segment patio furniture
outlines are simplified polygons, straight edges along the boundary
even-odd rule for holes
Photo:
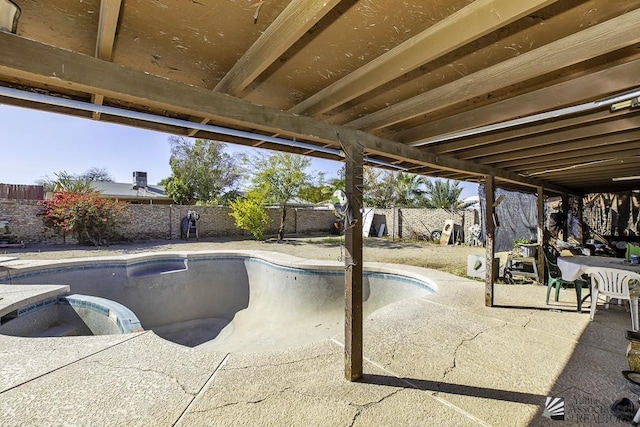
[[[633,331],[637,331],[639,327],[638,314],[638,292],[640,289],[640,274],[615,268],[589,267],[586,271],[591,279],[591,292],[592,302],[590,312],[590,320],[593,321],[595,315],[598,298],[600,294],[604,295],[606,298],[605,308],[608,308],[610,298],[629,301]],[[635,292],[631,292],[635,287]]]
[[[561,287],[575,286],[577,302],[577,311],[581,313],[582,301],[582,287],[589,287],[589,282],[580,278],[579,276],[572,280],[564,280],[562,271],[558,266],[559,253],[556,248],[548,244],[543,244],[543,251],[547,273],[547,287],[546,304],[549,304],[549,299],[552,288],[555,288],[555,301],[559,301],[559,292]]]
[[[557,259],[557,264],[562,273],[563,280],[571,281],[575,280],[585,274],[589,268],[593,267],[612,268],[620,270],[624,270],[634,272],[640,274],[640,265],[633,264],[626,262],[624,258],[619,258],[595,256],[587,256],[575,255],[573,256],[562,256]]]

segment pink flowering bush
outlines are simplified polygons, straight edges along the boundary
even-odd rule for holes
[[[80,192],[57,191],[52,198],[41,203],[45,208],[44,221],[46,226],[59,232],[70,233],[76,236],[79,243],[84,244],[91,243],[97,246],[108,244],[111,239],[116,236],[116,231],[124,222],[124,203],[101,197],[99,192],[92,190]]]

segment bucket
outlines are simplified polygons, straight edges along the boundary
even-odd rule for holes
[[[521,244],[520,247],[523,257],[535,257],[536,255],[537,244]]]

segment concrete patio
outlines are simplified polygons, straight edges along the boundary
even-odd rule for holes
[[[609,423],[618,421],[609,412],[609,404],[623,396],[638,402],[621,373],[627,367],[625,331],[630,328],[630,315],[621,305],[599,310],[593,323],[586,312],[576,314],[573,290],[562,290],[560,303],[544,305],[545,287],[533,285],[496,285],[496,308],[484,307],[484,283],[433,270],[403,265],[404,270],[425,274],[438,285],[437,292],[422,298],[400,301],[378,310],[364,320],[364,380],[352,384],[344,380],[344,349],[341,335],[296,348],[262,353],[226,353],[183,347],[160,338],[150,331],[128,335],[46,338],[0,337],[0,426],[28,425],[215,426],[259,425],[318,426],[417,425],[484,425],[489,426],[548,425],[556,423],[543,415],[547,396],[565,399],[565,425]]]

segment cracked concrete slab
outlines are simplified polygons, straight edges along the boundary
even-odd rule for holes
[[[58,369],[66,365],[109,348],[124,341],[131,339],[134,335],[109,335],[85,337],[29,338],[0,335],[0,393],[18,385]]]
[[[440,402],[421,390],[406,388],[375,404],[369,406],[359,414],[352,425],[357,427],[374,425],[429,426],[477,426],[478,422],[472,418],[468,417],[453,409],[449,406]]]
[[[530,328],[436,304],[421,299],[403,303],[401,309],[396,305],[386,307],[373,314],[365,323],[366,356],[390,371],[423,385],[426,391],[432,392],[454,405],[461,408],[492,425],[507,425],[507,419],[529,419],[535,415],[555,378],[559,376],[574,350],[577,341]]]
[[[173,425],[187,406],[195,397],[225,356],[220,354],[197,351],[171,343],[148,332],[98,353],[16,387],[0,395],[0,425],[11,425],[18,419],[22,425],[47,425],[53,420],[70,425],[131,425],[150,426]]]
[[[434,294],[423,297],[423,299],[454,309],[502,320],[511,323],[518,324],[561,336],[574,339],[580,335],[589,321],[588,311],[589,305],[588,301],[584,304],[582,313],[576,313],[575,291],[571,289],[562,290],[560,294],[560,302],[556,303],[551,297],[550,305],[546,306],[546,286],[535,285],[495,285],[495,307],[486,307],[478,301],[484,301],[484,282],[462,278],[434,270],[429,270],[429,276],[438,282],[438,291]]]
[[[367,425],[383,416],[395,425],[419,424],[424,425],[473,425],[469,419],[407,383],[370,364],[366,366],[367,374],[361,382],[349,383],[344,380],[341,364],[343,357],[343,347],[329,340],[294,349],[258,354],[232,354],[225,365],[220,368],[210,386],[184,416],[180,425],[206,426],[245,425],[255,425],[257,419],[261,425],[318,426],[354,425],[359,426]]]

